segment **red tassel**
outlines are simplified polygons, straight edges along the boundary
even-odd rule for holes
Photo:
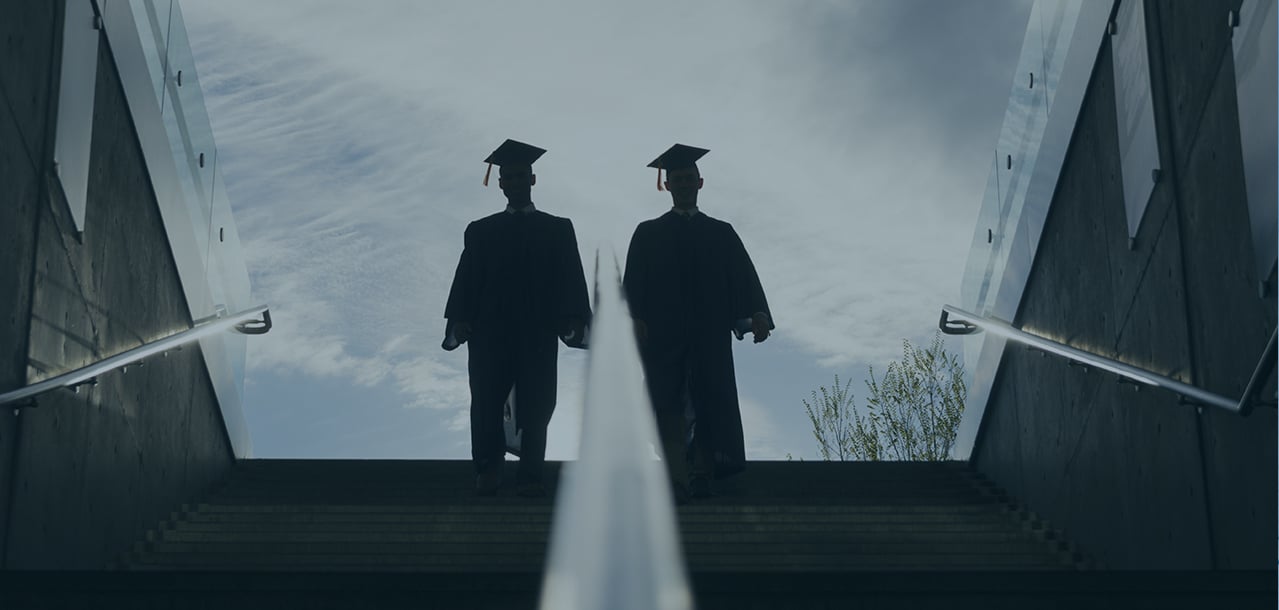
[[[483,181],[483,185],[487,187],[488,185],[492,167],[493,163],[489,163]]]
[[[662,171],[660,167],[658,168],[657,189],[660,191],[664,191],[662,183]]]

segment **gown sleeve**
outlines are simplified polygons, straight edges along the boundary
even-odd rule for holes
[[[732,299],[732,311],[736,329],[740,328],[744,321],[747,328],[749,328],[749,320],[757,313],[765,313],[770,321],[770,331],[775,328],[772,314],[768,306],[764,292],[756,270],[740,238],[730,224],[726,233],[726,249],[729,254],[729,264]]]
[[[642,225],[637,227],[630,241],[628,249],[623,277],[623,285],[628,305],[632,318],[648,322],[649,313],[646,306],[646,299],[648,279],[646,272],[646,263],[647,253],[645,247],[645,237]]]
[[[560,268],[564,283],[561,288],[560,301],[560,319],[561,339],[568,347],[585,348],[591,320],[591,311],[585,278],[574,230],[571,220],[564,219],[565,236],[563,240]]]
[[[472,226],[467,227],[464,236],[464,248],[457,267],[446,305],[444,316],[447,320],[444,339],[441,346],[445,350],[450,351],[459,347],[462,342],[457,339],[454,329],[456,322],[472,322],[474,315],[475,286],[477,285],[479,269],[476,259],[476,251],[473,234]]]

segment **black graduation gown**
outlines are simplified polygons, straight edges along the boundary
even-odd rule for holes
[[[756,271],[742,243],[730,224],[699,213],[690,218],[673,212],[640,224],[634,232],[627,256],[624,283],[632,316],[647,324],[647,339],[640,349],[654,409],[683,409],[685,379],[695,418],[695,442],[703,444],[714,458],[716,478],[731,475],[745,468],[744,440],[735,380],[731,340],[733,328],[759,311],[772,317]]]
[[[529,426],[546,427],[556,404],[557,340],[569,330],[572,319],[586,324],[592,315],[572,221],[539,211],[510,213],[503,211],[473,222],[466,228],[463,251],[453,281],[445,311],[447,322],[443,347],[447,350],[459,346],[452,334],[456,322],[469,322],[472,326],[468,359],[473,408],[501,411],[513,383],[517,390],[516,428],[522,430]],[[571,346],[578,346],[574,339],[564,341]]]

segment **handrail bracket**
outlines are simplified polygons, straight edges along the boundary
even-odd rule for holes
[[[950,311],[943,309],[939,322],[939,328],[944,334],[951,335],[966,335],[973,334],[980,331],[981,327],[964,320],[951,320],[949,317]]]
[[[248,320],[237,325],[233,328],[237,332],[248,335],[257,335],[266,334],[272,327],[272,322],[269,309],[262,311],[262,320]]]

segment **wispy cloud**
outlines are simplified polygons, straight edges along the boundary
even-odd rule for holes
[[[607,5],[586,2],[449,4],[229,1],[189,5],[187,19],[220,148],[220,155],[258,296],[273,305],[278,329],[252,344],[253,368],[350,379],[354,384],[395,386],[411,405],[445,409],[446,424],[465,430],[465,354],[439,352],[440,317],[466,223],[502,206],[500,191],[479,187],[485,154],[508,136],[551,149],[538,166],[538,206],[574,220],[588,270],[597,246],[623,254],[633,226],[670,206],[644,165],[674,141],[712,148],[704,163],[703,210],[734,223],[753,256],[778,319],[780,340],[794,343],[814,364],[858,366],[894,358],[902,338],[928,334],[940,304],[955,295],[1027,12],[1026,2],[812,4],[727,3]],[[580,389],[571,375],[581,363],[562,363],[560,420],[574,421]],[[759,426],[768,426],[766,406],[750,402],[753,384],[787,382],[757,371],[741,382],[745,408]],[[788,451],[787,441],[759,437],[752,447],[771,455]],[[551,447],[577,445],[557,420]]]

